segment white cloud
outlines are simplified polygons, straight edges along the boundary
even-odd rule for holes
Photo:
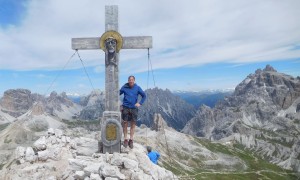
[[[105,70],[104,66],[97,66],[94,68],[94,72],[97,73],[101,73],[105,71]]]
[[[267,0],[239,1],[241,0],[220,1],[214,0],[210,1],[196,0],[174,2],[170,0],[160,1],[156,0],[148,1],[133,0],[129,1],[115,0],[111,1],[95,0],[86,1],[74,0],[43,0],[31,0],[27,6],[27,12],[21,25],[0,30],[0,67],[7,69],[23,70],[34,69],[61,69],[65,64],[72,53],[71,46],[71,37],[100,37],[104,30],[104,4],[119,4],[119,29],[122,36],[153,35],[153,48],[150,52],[154,68],[172,68],[186,66],[193,66],[217,62],[231,62],[239,64],[253,62],[288,59],[300,57],[300,49],[291,49],[300,43],[300,22],[298,18],[300,14],[300,1],[296,0],[277,1]],[[122,50],[120,57],[121,68],[119,72],[139,72],[148,70],[146,50]],[[79,51],[86,65],[100,67],[104,64],[104,54],[101,50]],[[72,60],[68,68],[82,67],[78,61]]]
[[[78,84],[77,86],[80,88],[86,88],[89,87],[84,84]]]
[[[40,73],[39,74],[33,75],[33,77],[41,79],[47,78],[51,77],[44,74]]]

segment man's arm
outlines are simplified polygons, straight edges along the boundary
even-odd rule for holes
[[[138,95],[139,94],[140,94],[142,98],[140,102],[139,103],[141,106],[143,104],[146,99],[146,95],[144,91],[139,87]]]
[[[157,152],[156,151],[157,159],[161,158],[160,157],[160,154]]]
[[[124,89],[123,86],[120,90],[119,95],[122,95],[124,93]]]

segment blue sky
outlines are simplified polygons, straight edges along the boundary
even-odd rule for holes
[[[18,25],[22,22],[22,18],[26,12],[26,6],[27,0],[0,0],[1,5],[0,8],[0,26],[3,28],[9,27],[11,25]]]
[[[76,56],[72,59],[64,71],[60,71],[74,52],[71,48],[71,37],[100,37],[104,30],[104,6],[114,4],[119,6],[119,21],[120,33],[124,36],[147,35],[153,36],[153,47],[150,51],[156,84],[159,88],[174,90],[189,90],[224,89],[233,88],[249,74],[259,68],[263,69],[268,63],[279,71],[294,76],[300,76],[300,11],[300,1],[296,0],[277,1],[259,0],[247,1],[233,0],[227,1],[213,0],[209,1],[199,0],[192,0],[187,3],[183,1],[174,2],[170,0],[160,1],[156,0],[150,1],[133,0],[129,2],[118,0],[105,1],[101,0],[82,1],[78,0],[67,0],[63,1],[55,0],[0,0],[0,97],[5,90],[15,88],[25,88],[41,94],[48,94],[52,91],[84,94],[88,94],[92,89],[79,60]],[[146,89],[147,85],[148,66],[146,50],[121,50],[120,59],[120,85],[126,82],[128,75],[135,74],[137,83]],[[95,88],[104,90],[104,53],[100,50],[79,51]],[[151,75],[150,76],[148,88],[154,87]],[[55,78],[56,80],[50,87]]]

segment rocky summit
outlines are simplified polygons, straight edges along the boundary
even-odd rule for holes
[[[195,116],[187,123],[182,132],[196,136],[206,138],[214,141],[239,143],[261,155],[263,158],[284,168],[300,172],[300,114],[297,110],[300,105],[300,77],[295,78],[291,76],[278,72],[268,64],[263,70],[257,69],[255,73],[251,74],[236,87],[233,95],[227,97],[222,101],[217,104],[215,108],[204,106],[200,107]]]
[[[106,154],[97,153],[97,147],[98,141],[90,137],[80,137],[76,138],[66,135],[71,132],[63,132],[62,130],[49,128],[48,134],[42,136],[30,146],[26,147],[18,146],[14,153],[14,158],[0,174],[0,179],[10,179],[19,180],[44,179],[52,180],[57,179],[79,179],[99,180],[103,179],[110,180],[126,179],[139,180],[166,179],[174,180],[179,179],[172,172],[152,163],[147,156],[145,147],[137,143],[135,144],[135,148],[131,150],[122,148],[122,153]]]

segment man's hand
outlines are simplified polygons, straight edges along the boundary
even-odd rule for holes
[[[137,104],[136,102],[135,107],[140,107],[141,106],[138,102]]]

